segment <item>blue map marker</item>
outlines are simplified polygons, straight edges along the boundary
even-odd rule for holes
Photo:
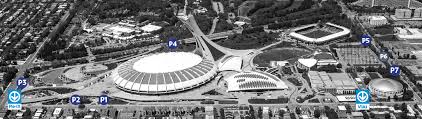
[[[99,99],[98,103],[102,105],[107,105],[109,103],[110,99],[107,95],[101,95],[100,97],[99,95]]]
[[[395,77],[400,75],[400,67],[396,65],[394,65],[390,67],[390,74]]]
[[[81,97],[78,95],[72,95],[69,100],[71,104],[75,105],[79,105],[81,102]]]
[[[17,83],[17,89],[22,90],[26,87],[27,87],[28,83],[29,83],[27,78],[21,77],[20,76],[17,80],[16,85]]]
[[[385,52],[381,52],[379,55],[379,57],[380,61],[385,62],[387,62],[389,58],[387,53]]]
[[[370,45],[372,41],[372,39],[369,35],[365,34],[363,36],[362,34],[361,41],[361,45],[366,47]]]
[[[176,38],[170,37],[172,38],[169,38],[167,45],[170,49],[176,49],[178,47],[178,43]]]
[[[356,102],[355,100],[356,106],[356,110],[369,110],[371,98],[370,91],[366,89],[357,89],[355,90],[356,96]]]

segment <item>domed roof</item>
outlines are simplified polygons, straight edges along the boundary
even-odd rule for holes
[[[318,61],[317,60],[313,58],[308,58],[310,59],[298,59],[298,62],[302,64],[307,67],[311,67],[317,64]]]
[[[395,80],[386,78],[380,78],[372,80],[369,84],[370,87],[377,90],[385,92],[389,92],[394,91],[394,92],[403,90],[403,85],[399,82]]]
[[[127,61],[119,65],[113,72],[111,76],[114,82],[118,88],[128,91],[137,93],[148,94],[160,94],[169,93],[186,90],[200,85],[212,78],[216,74],[217,68],[213,61],[203,58],[193,53],[185,52],[169,52],[167,53],[160,53],[142,56]]]

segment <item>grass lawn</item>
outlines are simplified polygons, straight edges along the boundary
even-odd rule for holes
[[[243,34],[235,34],[230,36],[226,39],[218,41],[216,43],[224,47],[230,48],[233,49],[251,49],[260,48],[270,44],[274,42],[276,42],[276,37],[277,39],[278,35],[273,33],[272,34],[264,32],[255,32],[257,33]]]
[[[317,30],[313,31],[302,35],[312,38],[319,38],[332,34],[332,33],[321,30]]]
[[[60,76],[65,70],[69,70],[67,69],[61,68],[63,69],[60,69],[54,70],[44,75],[43,79],[42,77],[42,82],[48,84],[63,84],[63,81],[58,78],[58,76]]]
[[[299,57],[310,53],[309,51],[302,49],[296,49],[290,48],[292,49],[282,48],[275,48],[277,49],[272,49],[265,52],[257,55],[253,60],[254,65],[255,64],[258,64],[258,66],[262,66],[267,67],[269,66],[270,61],[282,61],[290,59]]]
[[[295,0],[292,5],[285,9],[286,10],[291,10],[295,9],[299,7],[303,1],[299,1]]]
[[[246,1],[244,2],[240,5],[238,9],[239,9],[239,16],[247,16],[247,14],[253,7],[254,9],[255,3],[257,1]]]

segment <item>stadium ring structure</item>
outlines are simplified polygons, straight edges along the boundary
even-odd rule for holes
[[[153,54],[132,59],[120,65],[113,71],[111,76],[115,84],[119,89],[133,93],[144,94],[164,94],[177,92],[187,90],[201,85],[209,81],[216,75],[217,71],[217,67],[214,61],[209,60],[202,57],[196,54],[188,52],[169,52],[163,53]]]
[[[314,38],[308,37],[302,34],[301,34],[297,32],[302,31],[314,28],[315,26],[316,28],[318,24],[313,24],[307,25],[297,28],[293,30],[295,32],[291,32],[289,35],[294,38],[297,39],[298,39],[304,42],[310,43],[314,43],[318,44],[328,42],[332,40],[346,36],[348,36],[350,33],[351,32],[350,29],[347,28],[342,26],[331,23],[326,23],[325,25],[339,29],[342,31],[325,36],[318,38]]]

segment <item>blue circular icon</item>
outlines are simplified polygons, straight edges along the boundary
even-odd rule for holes
[[[8,95],[9,101],[10,101],[14,103],[19,102],[21,97],[20,93],[17,91],[11,91],[11,93],[10,91]]]
[[[176,38],[170,37],[172,38],[169,38],[167,46],[171,49],[176,49],[178,47],[178,43]]]
[[[380,61],[385,62],[387,62],[389,58],[388,53],[384,52],[381,52],[379,55],[379,57]]]
[[[75,105],[79,105],[81,102],[81,97],[78,95],[72,95],[69,100],[71,104]]]
[[[368,93],[364,91],[360,91],[357,95],[357,97],[356,97],[359,102],[367,102],[369,98],[369,94]]]
[[[99,104],[103,105],[107,105],[109,103],[110,99],[107,95],[103,95],[99,96]]]
[[[393,76],[399,76],[400,74],[400,67],[396,65],[394,65],[390,67],[390,74]]]
[[[17,83],[17,88],[20,90],[24,89],[28,84],[29,83],[27,79],[28,78],[20,77],[17,79],[16,85]]]
[[[363,36],[362,34],[361,41],[361,45],[366,47],[370,45],[372,40],[372,39],[369,35],[365,34]]]

